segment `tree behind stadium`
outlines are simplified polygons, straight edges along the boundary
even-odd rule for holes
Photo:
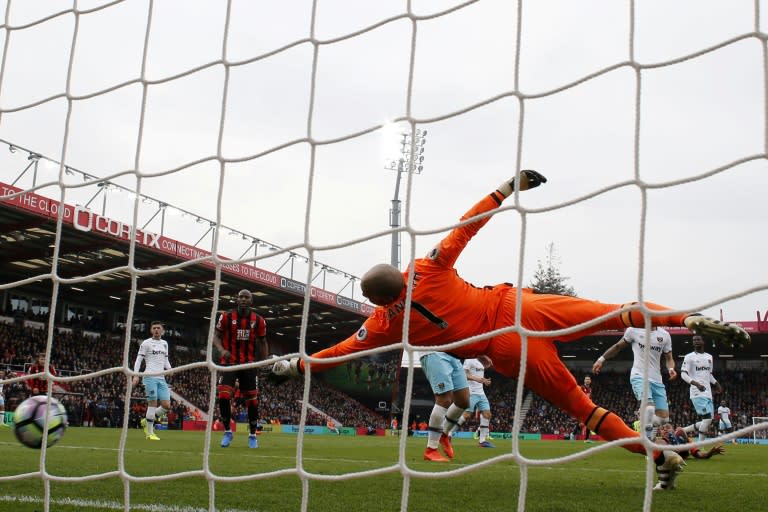
[[[559,259],[556,253],[553,241],[547,245],[547,256],[545,262],[538,260],[537,269],[529,286],[537,293],[541,293],[572,296],[576,296],[575,289],[566,283],[570,278],[561,275],[559,268]]]

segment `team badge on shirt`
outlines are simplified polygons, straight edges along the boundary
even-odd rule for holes
[[[359,341],[364,341],[367,337],[367,330],[365,327],[361,327],[358,331],[356,335],[356,339]]]
[[[435,247],[428,253],[427,258],[431,260],[436,260],[439,256],[439,251],[437,247]]]

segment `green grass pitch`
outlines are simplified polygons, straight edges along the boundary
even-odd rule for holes
[[[265,433],[259,437],[260,449],[248,450],[242,426],[231,447],[224,450],[218,446],[221,434],[213,432],[210,453],[204,454],[205,437],[203,432],[160,431],[161,442],[146,441],[139,430],[128,431],[122,465],[120,461],[120,429],[70,428],[60,443],[48,450],[45,470],[50,476],[50,510],[68,512],[124,510],[124,493],[130,492],[130,511],[207,511],[211,502],[219,511],[300,511],[303,485],[296,471],[296,435]],[[497,449],[482,449],[470,440],[455,440],[456,459],[448,465],[422,461],[425,438],[408,438],[405,462],[410,470],[430,474],[459,469],[459,474],[428,479],[419,473],[405,480],[399,469],[345,481],[326,477],[387,468],[397,465],[400,437],[306,436],[302,454],[304,471],[327,479],[309,481],[308,511],[338,510],[375,512],[400,510],[404,485],[408,487],[408,511],[517,510],[521,470],[513,460],[498,460],[465,472],[469,465],[512,452],[512,441],[496,440]],[[526,511],[569,512],[604,510],[641,510],[643,506],[646,462],[642,456],[614,447],[570,462],[529,467]],[[707,510],[764,510],[768,483],[768,446],[727,445],[725,455],[706,460],[690,460],[684,473],[678,478],[678,490],[653,494],[652,511]],[[0,429],[0,509],[21,512],[42,511],[45,486],[40,474],[40,452],[18,444],[9,428]],[[600,444],[560,441],[525,441],[520,444],[521,454],[528,459],[544,460],[584,451]],[[112,472],[106,477],[83,481],[55,481],[62,477],[81,477]],[[207,462],[211,474],[224,479],[216,483],[201,473]],[[118,475],[121,465],[133,481],[127,485]],[[180,479],[167,476],[180,471]]]

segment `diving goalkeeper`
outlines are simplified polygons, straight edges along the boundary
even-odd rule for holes
[[[472,237],[487,223],[491,216],[476,218],[499,207],[515,190],[525,191],[546,183],[547,179],[536,171],[524,170],[515,178],[504,182],[470,209],[460,220],[470,222],[455,228],[424,258],[415,259],[411,302],[407,304],[406,295],[410,268],[403,272],[388,264],[375,265],[361,278],[361,291],[368,300],[378,307],[355,334],[333,346],[313,354],[317,358],[336,357],[400,342],[402,338],[406,307],[410,306],[408,341],[417,346],[436,346],[485,334],[498,329],[518,325],[534,332],[529,338],[525,378],[526,387],[570,415],[606,440],[637,438],[639,442],[623,445],[625,449],[646,455],[638,433],[629,428],[619,416],[595,404],[580,389],[576,380],[559,358],[553,338],[537,333],[568,328],[613,313],[609,318],[557,339],[567,343],[599,330],[623,330],[627,327],[644,327],[646,320],[636,304],[607,304],[575,297],[534,293],[530,288],[521,290],[522,306],[520,319],[516,322],[515,315],[518,289],[507,283],[483,287],[477,287],[463,280],[454,268],[455,262]],[[492,359],[497,372],[505,376],[517,378],[520,370],[521,338],[517,332],[504,332],[451,350],[451,354],[461,359],[487,355]],[[695,314],[670,314],[667,307],[645,302],[645,307],[653,311],[652,324],[664,326],[685,326],[695,332],[708,335],[732,346],[738,346],[750,341],[749,335],[740,327]],[[295,357],[276,362],[271,370],[276,376],[290,377],[297,376],[307,370],[320,371],[342,363],[309,363]],[[657,472],[671,483],[684,464],[681,456],[670,450],[653,452]]]

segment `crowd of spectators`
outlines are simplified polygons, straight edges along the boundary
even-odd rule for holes
[[[55,331],[51,353],[51,361],[60,377],[82,376],[110,369],[115,370],[103,374],[57,383],[54,388],[68,412],[70,423],[74,425],[109,427],[122,425],[125,412],[125,393],[127,381],[123,368],[124,340],[116,333],[104,333],[97,336],[87,336],[68,328],[60,328]],[[327,414],[346,426],[385,427],[388,420],[318,379],[314,379],[310,391],[310,404],[323,413],[310,409],[307,419],[307,425],[325,425]],[[211,371],[204,365],[173,372],[167,378],[173,390],[184,398],[185,404],[172,400],[172,414],[168,422],[175,423],[183,419],[193,419],[209,409],[212,382]],[[0,367],[20,375],[36,360],[38,353],[45,350],[47,330],[0,322]],[[297,424],[300,418],[303,381],[289,382],[277,386],[262,378],[260,382],[260,420],[266,423],[277,421],[287,424]],[[205,361],[205,355],[187,348],[171,345],[171,360],[175,368]],[[129,425],[137,428],[146,408],[142,389],[133,389],[129,411]],[[4,387],[9,411],[30,394],[22,380]],[[246,417],[244,403],[236,399],[233,404],[233,418]],[[128,367],[132,368],[139,342],[134,340],[129,348]],[[213,413],[217,416],[219,410],[215,407]]]
[[[383,417],[325,383],[319,379],[314,379],[310,391],[309,403],[329,416],[339,421],[345,426],[383,428],[387,427],[388,421]],[[301,411],[301,404],[300,399],[303,395],[303,380],[294,380],[278,385],[261,386],[261,411],[269,411],[266,416],[277,418],[283,423],[298,424]],[[322,425],[326,424],[326,418],[310,410],[307,423],[315,425]]]
[[[106,332],[96,336],[86,335],[76,329],[59,328],[55,331],[50,359],[61,377],[90,376],[59,383],[54,387],[68,411],[71,424],[106,427],[123,425],[125,410],[125,392],[127,384],[124,360],[131,369],[140,339],[132,340],[128,356],[124,359],[125,343],[120,333]],[[734,427],[740,428],[751,424],[753,416],[768,416],[768,374],[765,370],[737,371],[716,368],[715,373],[725,392],[715,397],[716,405],[724,398],[733,413]],[[346,426],[386,428],[388,420],[318,378],[313,378],[308,402],[322,412],[309,408],[307,420],[308,425],[324,425],[328,415]],[[35,361],[38,353],[45,350],[48,330],[24,327],[18,323],[0,323],[0,367],[21,374]],[[174,401],[170,420],[177,422],[199,416],[201,411],[208,411],[214,380],[208,367],[198,366],[174,372],[167,377],[172,388],[186,400],[184,404]],[[303,379],[275,385],[265,378],[266,367],[260,380],[260,420],[267,423],[297,424],[300,420]],[[593,402],[614,412],[630,426],[637,416],[637,403],[632,394],[627,372],[604,372],[593,378]],[[568,436],[578,426],[576,421],[541,399],[534,395],[520,431]],[[491,372],[493,384],[487,391],[493,414],[491,429],[499,433],[512,431],[516,382]],[[672,422],[678,425],[690,425],[695,419],[688,393],[690,388],[679,379],[667,384]],[[175,368],[205,361],[205,356],[199,350],[171,344],[171,360]],[[128,410],[130,425],[136,427],[144,414],[143,390],[139,388],[133,390]],[[11,410],[30,393],[22,381],[5,386],[7,409]],[[244,404],[235,397],[233,418],[246,417]],[[432,399],[429,390],[414,387],[415,393],[425,394],[419,398]],[[90,374],[110,369],[114,370],[95,376]],[[575,378],[580,382],[584,375],[578,373]],[[466,428],[473,429],[471,421]]]

